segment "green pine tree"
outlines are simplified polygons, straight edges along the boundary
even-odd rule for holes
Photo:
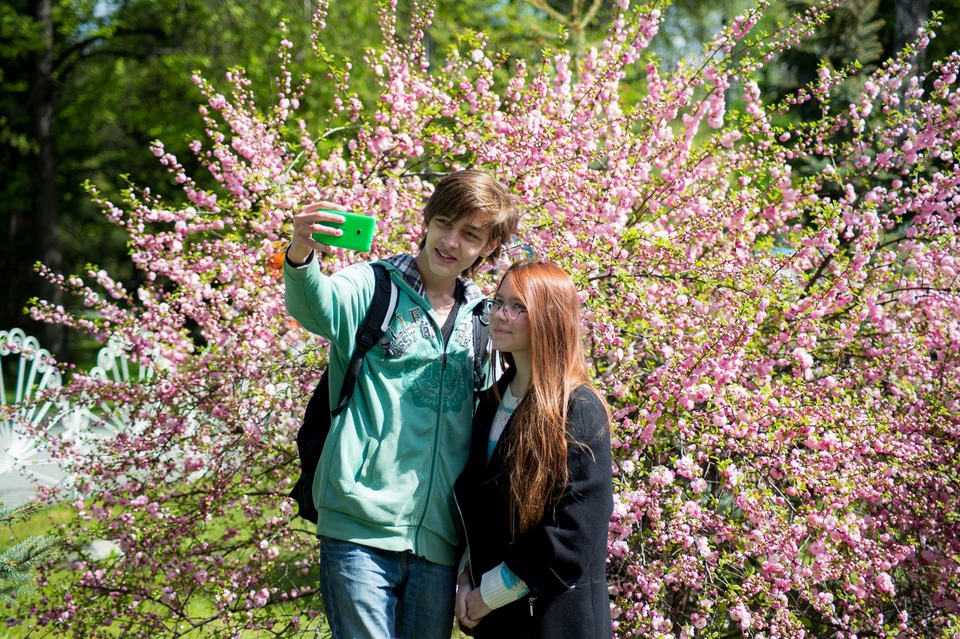
[[[62,539],[52,536],[31,536],[0,553],[0,603],[14,603],[17,599],[35,592],[34,581],[35,577],[34,572],[39,566],[58,555],[62,547]],[[27,519],[38,511],[40,507],[39,502],[35,501],[13,507],[6,507],[0,502],[0,526],[8,527]]]

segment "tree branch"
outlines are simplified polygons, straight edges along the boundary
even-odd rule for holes
[[[159,39],[163,39],[166,35],[163,31],[153,28],[140,28],[136,29],[118,29],[113,32],[112,36],[100,35],[91,37],[76,43],[65,51],[55,60],[52,73],[56,74],[58,70],[74,53],[79,52],[81,58],[87,58],[99,53],[96,52],[85,54],[83,50],[95,43],[119,37],[134,35],[151,35],[155,36]],[[69,71],[78,63],[75,60],[62,75],[68,75]]]
[[[828,265],[832,262],[834,254],[830,254],[824,258],[819,267],[812,277],[808,282],[804,288],[804,295],[808,292],[819,279]]]
[[[562,24],[569,26],[570,24],[570,19],[566,16],[557,11],[551,7],[543,0],[526,0],[536,8],[544,12]]]
[[[598,10],[602,4],[602,0],[594,0],[592,5],[583,19],[580,24],[581,28],[585,29],[594,18]]]

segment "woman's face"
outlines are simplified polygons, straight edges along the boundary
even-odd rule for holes
[[[501,284],[494,299],[494,303],[491,312],[490,326],[493,348],[502,352],[516,353],[530,350],[529,315],[525,306],[521,303],[511,282],[512,278],[508,275]]]

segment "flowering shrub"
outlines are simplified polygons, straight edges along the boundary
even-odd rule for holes
[[[80,553],[66,580],[52,583],[31,611],[34,621],[77,636],[111,636],[113,623],[138,636],[204,631],[232,637],[245,628],[295,632],[317,623],[316,542],[308,528],[291,521],[290,481],[296,476],[294,432],[325,355],[321,344],[289,320],[284,311],[279,268],[294,209],[323,197],[381,218],[373,256],[340,253],[324,263],[329,273],[355,260],[414,250],[420,235],[420,211],[436,174],[467,166],[486,168],[511,185],[526,208],[521,244],[568,267],[581,287],[591,363],[613,406],[616,490],[608,569],[617,636],[949,636],[957,631],[960,543],[957,461],[960,328],[957,142],[960,136],[957,52],[921,74],[913,61],[933,36],[929,24],[900,56],[863,78],[857,69],[821,69],[816,81],[779,104],[764,104],[755,78],[762,68],[822,25],[832,3],[819,4],[773,34],[755,33],[766,0],[719,32],[702,57],[668,69],[646,61],[646,97],[632,105],[618,99],[625,69],[640,62],[662,19],[655,5],[631,8],[623,1],[605,44],[574,61],[562,45],[534,69],[519,61],[502,87],[494,79],[503,59],[486,51],[481,33],[466,39],[438,70],[428,67],[423,41],[431,10],[420,8],[400,38],[394,6],[382,9],[383,44],[364,59],[379,79],[380,101],[373,109],[350,92],[350,65],[331,62],[330,81],[340,93],[325,122],[297,120],[305,86],[294,81],[290,41],[282,41],[280,89],[272,108],[259,109],[241,70],[227,74],[227,95],[198,75],[206,137],[190,146],[217,184],[203,190],[159,141],[150,148],[185,191],[185,201],[165,203],[145,189],[131,189],[123,205],[100,201],[107,216],[129,232],[132,258],[149,282],[132,293],[94,266],[84,278],[41,272],[83,298],[92,313],[74,316],[40,301],[32,315],[124,343],[140,363],[162,362],[152,379],[128,385],[76,375],[64,396],[126,426],[89,456],[64,442],[58,451],[76,474],[78,522],[68,530],[77,547],[97,536],[119,543],[123,558],[99,563]],[[822,117],[791,126],[790,109],[813,101]],[[860,87],[858,100],[838,111],[830,95],[850,84]],[[324,2],[319,3],[313,47],[323,57]],[[801,161],[821,168],[814,175],[800,175]],[[746,108],[727,108],[732,95]]]

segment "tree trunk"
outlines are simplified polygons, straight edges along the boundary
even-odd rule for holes
[[[52,74],[54,37],[52,10],[52,0],[35,0],[33,4],[34,16],[42,30],[43,46],[35,53],[34,68],[29,97],[33,134],[38,146],[38,151],[32,176],[33,204],[32,234],[36,258],[53,270],[59,272],[63,263],[58,228],[58,204],[56,184],[57,174],[57,154],[55,134],[55,106],[54,83]],[[62,325],[46,325],[39,338],[42,346],[60,358],[66,353],[66,330]],[[59,288],[45,282],[37,282],[39,297],[55,304],[62,304],[63,295]]]
[[[12,182],[13,176],[6,171],[0,171],[0,194],[6,195],[11,200],[3,209],[5,235],[0,241],[5,248],[4,256],[0,260],[0,269],[7,273],[8,278],[3,289],[3,306],[0,318],[0,330],[9,330],[13,328],[24,328],[25,322],[22,312],[23,302],[26,296],[24,282],[29,281],[31,275],[26,265],[33,253],[33,246],[25,247],[23,243],[30,242],[29,237],[24,237],[29,212],[23,209],[13,189],[6,184],[8,176]],[[22,157],[17,150],[12,152],[8,149],[8,154],[0,158],[0,165],[8,161],[12,170],[14,162],[20,161]]]

